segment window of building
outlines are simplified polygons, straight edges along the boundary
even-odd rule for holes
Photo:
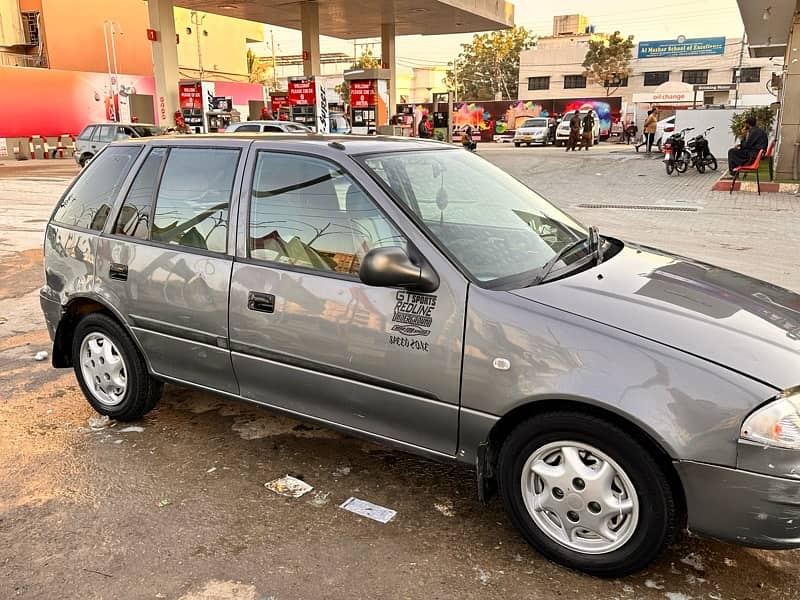
[[[761,81],[761,77],[760,73],[761,69],[760,67],[754,67],[750,68],[741,68],[740,83],[758,83]],[[733,70],[732,83],[736,83],[736,70]]]
[[[90,229],[98,231],[102,230],[120,187],[130,167],[140,151],[139,147],[121,147],[109,147],[95,157],[82,173],[76,182],[63,198],[53,217],[53,221],[59,224]]]
[[[135,178],[127,195],[114,229],[114,233],[148,240],[150,226],[152,205],[157,181],[166,152],[166,148],[154,148],[147,157]]]
[[[583,75],[566,75],[564,78],[564,89],[569,89],[586,88],[586,77]]]
[[[305,156],[260,151],[257,161],[251,199],[248,246],[251,258],[323,271],[357,275],[364,255],[375,247],[399,246],[406,248],[406,240],[383,215],[371,199],[337,166],[326,161]]]
[[[238,149],[210,148],[172,148],[169,152],[159,186],[153,218],[151,240],[160,242],[224,253],[227,247],[228,213],[233,184],[240,153]]]
[[[670,71],[653,71],[651,72],[645,72],[643,86],[657,86],[670,80]]]
[[[604,87],[609,88],[628,87],[628,83],[629,79],[627,75],[623,78],[621,78],[616,81],[613,80],[604,82]]]
[[[528,77],[528,90],[548,90],[550,86],[550,76],[542,76],[538,77]]]
[[[39,25],[39,13],[35,11],[21,12],[26,41],[28,45],[38,46],[40,44]]]
[[[708,84],[708,70],[686,70],[682,72],[682,82],[688,84],[694,85],[699,84]]]

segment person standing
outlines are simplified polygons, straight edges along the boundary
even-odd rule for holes
[[[652,152],[652,147],[655,140],[655,135],[657,130],[658,114],[657,110],[653,109],[647,112],[647,117],[644,124],[644,138],[641,143],[636,145],[637,153],[642,145],[646,145],[646,151],[648,154]]]
[[[425,139],[431,139],[431,131],[428,124],[428,114],[423,114],[418,127],[418,137]]]
[[[729,172],[733,172],[736,167],[747,165],[754,161],[759,151],[766,152],[768,145],[768,137],[765,131],[758,126],[755,117],[747,116],[744,126],[744,133],[742,142],[728,151],[728,164]]]
[[[581,149],[589,150],[589,148],[593,145],[594,139],[594,126],[595,122],[592,109],[590,109],[584,117],[582,121],[582,128]]]
[[[578,111],[575,111],[572,116],[569,122],[570,128],[570,132],[568,141],[566,151],[575,151],[576,147],[578,144],[580,136],[581,119]]]

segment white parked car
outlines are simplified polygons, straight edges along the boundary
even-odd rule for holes
[[[675,131],[675,115],[661,120],[657,122],[657,128],[655,136],[655,142],[659,151],[661,151],[662,143],[669,135]]]
[[[516,130],[513,141],[516,148],[523,144],[530,146],[534,143],[538,143],[543,145],[547,145],[549,136],[549,127],[551,119],[544,117],[527,118]]]
[[[556,130],[556,146],[565,146],[569,138],[570,132],[570,127],[569,123],[574,113],[570,112],[564,115]],[[594,112],[593,143],[595,145],[599,143],[600,135],[600,130],[599,119]],[[582,122],[588,111],[588,109],[578,111]]]
[[[290,121],[268,120],[261,120],[257,121],[249,121],[234,123],[228,126],[225,131],[227,133],[242,133],[246,132],[255,133],[309,133],[313,131],[303,124]]]

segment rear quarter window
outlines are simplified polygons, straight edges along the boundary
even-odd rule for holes
[[[125,177],[140,151],[140,147],[124,146],[112,146],[103,151],[87,166],[61,200],[52,217],[53,222],[64,226],[77,227],[99,231],[103,229],[117,194]]]

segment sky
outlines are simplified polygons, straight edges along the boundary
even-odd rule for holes
[[[598,32],[612,32],[619,29],[625,35],[634,35],[636,41],[675,39],[681,34],[688,38],[721,36],[740,37],[744,31],[736,0],[677,0],[659,4],[633,0],[605,0],[601,2],[584,0],[560,0],[552,3],[539,0],[514,0],[516,24],[532,30],[535,35],[552,35],[552,16],[579,13],[587,16]],[[396,39],[397,64],[401,67],[444,65],[460,52],[460,44],[469,42],[473,34],[439,36],[404,36]],[[270,29],[274,31],[277,54],[297,54],[301,52],[300,31],[266,26],[265,39],[269,40]],[[321,51],[353,54],[353,41],[339,40],[322,36]],[[359,43],[374,42],[374,53],[380,55],[379,36]]]

